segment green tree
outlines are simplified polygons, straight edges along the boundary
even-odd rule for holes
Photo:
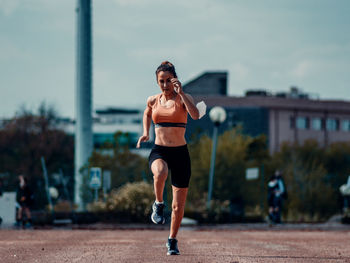
[[[288,192],[288,199],[284,206],[285,213],[289,220],[296,221],[318,221],[326,219],[337,211],[336,193],[337,189],[333,188],[328,179],[327,175],[327,171],[324,165],[326,158],[325,149],[319,146],[316,140],[306,140],[303,145],[291,144],[284,144],[280,152],[276,153],[272,158],[277,165],[278,163],[278,169],[285,171],[283,176],[285,180]]]
[[[219,136],[216,157],[215,171],[213,191],[213,199],[224,202],[226,200],[236,202],[237,200],[249,206],[254,206],[259,205],[261,196],[260,189],[261,185],[260,181],[247,182],[245,178],[245,172],[247,167],[260,167],[264,160],[269,158],[265,136],[259,136],[255,138],[242,134],[242,129],[239,127],[232,130],[228,130]],[[192,161],[192,175],[189,194],[189,202],[196,206],[199,200],[205,199],[208,188],[211,151],[212,149],[212,140],[207,136],[203,136],[190,146],[190,150]],[[201,200],[200,204],[205,203]]]
[[[102,170],[107,170],[111,172],[111,188],[116,189],[127,183],[130,183],[144,180],[142,179],[150,178],[147,158],[145,158],[137,154],[131,152],[129,147],[131,139],[128,133],[116,132],[114,136],[114,141],[111,143],[106,143],[100,148],[94,150],[85,169],[92,167],[101,167]],[[93,201],[91,191],[88,187],[88,173],[85,172],[85,176],[83,190],[83,199],[87,202]]]
[[[334,188],[339,188],[343,184],[347,182],[347,179],[350,174],[350,142],[337,142],[332,144],[326,149],[325,154],[325,161],[324,165],[328,173],[329,179],[331,183]]]
[[[345,183],[350,170],[350,143],[335,143],[326,148],[319,146],[316,140],[306,140],[302,145],[285,143],[282,146],[280,151],[270,156],[268,152],[265,135],[253,138],[242,134],[240,127],[226,132],[219,136],[216,157],[215,173],[213,191],[213,199],[222,202],[226,200],[243,200],[246,209],[258,207],[262,197],[266,207],[266,188],[269,177],[278,169],[283,171],[288,194],[288,198],[284,204],[284,217],[294,221],[316,221],[325,220],[338,211],[340,206],[339,186]],[[190,145],[190,151],[192,159],[192,175],[190,189],[188,198],[189,204],[192,208],[203,206],[208,188],[210,161],[212,142],[208,136],[203,136]],[[259,167],[265,174],[264,188],[261,193],[261,180],[245,181],[245,170],[250,167]]]

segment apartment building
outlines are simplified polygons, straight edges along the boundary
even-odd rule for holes
[[[227,92],[222,90],[224,88],[209,89],[202,86],[206,83],[201,80],[196,86],[196,79],[191,81],[191,90],[198,89],[193,95],[196,102],[205,101],[208,107],[208,111],[215,106],[221,106],[225,108],[227,112],[227,118],[220,128],[221,132],[237,125],[241,125],[244,133],[254,136],[261,134],[265,134],[268,139],[269,149],[271,153],[275,152],[279,150],[283,142],[296,142],[301,144],[308,139],[314,139],[318,141],[320,145],[326,146],[334,142],[350,141],[350,101],[336,100],[324,100],[312,98],[309,94],[303,93],[295,87],[292,87],[290,91],[273,94],[263,90],[247,91],[245,97],[240,97],[226,96]],[[204,132],[211,134],[213,126],[207,114],[203,119],[196,121],[189,120],[188,131],[186,135],[189,139]],[[206,78],[217,78],[221,80],[216,83],[226,83],[222,79],[226,75],[213,73],[205,73]],[[211,85],[216,81],[210,81],[207,85]],[[190,90],[184,85],[185,92]]]

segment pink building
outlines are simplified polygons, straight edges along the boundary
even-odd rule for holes
[[[208,106],[208,111],[215,106],[221,106],[225,108],[227,112],[227,120],[221,126],[221,131],[231,128],[238,124],[242,125],[244,133],[254,136],[261,134],[267,135],[270,153],[275,152],[279,150],[283,142],[297,142],[301,144],[308,139],[316,139],[320,145],[326,146],[334,142],[350,141],[350,101],[311,99],[309,94],[303,93],[296,87],[292,87],[289,92],[271,94],[263,90],[247,91],[245,97],[233,97],[227,95],[227,80],[228,72],[206,72],[184,85],[184,91],[190,93],[197,102],[204,100]],[[189,138],[199,130],[211,134],[212,128],[212,124],[207,115],[199,121],[194,122],[190,124],[187,136]]]
[[[297,142],[302,144],[306,139],[314,139],[318,141],[320,145],[325,146],[333,142],[350,141],[350,102],[345,101],[327,100],[315,100],[303,98],[284,98],[273,96],[256,96],[236,97],[222,96],[203,95],[194,97],[197,101],[204,100],[207,104],[209,108],[216,106],[222,106],[229,112],[236,110],[240,108],[241,110],[254,108],[267,110],[267,131],[261,131],[261,133],[267,133],[269,148],[271,153],[279,150],[282,142]],[[241,117],[243,126],[250,121],[255,121],[254,117],[249,119]]]

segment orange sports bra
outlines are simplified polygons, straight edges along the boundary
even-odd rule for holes
[[[154,123],[156,128],[161,127],[181,127],[186,128],[187,118],[187,112],[180,99],[180,96],[176,96],[174,105],[172,107],[168,108],[165,107],[160,104],[160,99],[162,95],[163,94],[159,94],[156,98],[156,102],[154,104],[152,108],[152,119]]]

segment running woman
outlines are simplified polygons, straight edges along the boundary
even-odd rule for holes
[[[149,165],[153,174],[155,197],[155,201],[152,206],[152,211],[151,220],[156,224],[165,224],[165,218],[163,212],[165,205],[163,201],[163,193],[169,169],[171,172],[172,194],[173,194],[171,219],[170,234],[166,246],[168,250],[166,255],[180,255],[176,237],[184,214],[184,210],[191,173],[191,167],[190,158],[185,138],[185,134],[188,114],[196,121],[199,117],[199,112],[194,103],[193,99],[190,95],[183,92],[181,83],[177,78],[175,68],[172,63],[165,61],[157,68],[156,73],[157,82],[162,93],[147,98],[147,106],[144,112],[143,119],[143,135],[138,139],[137,148],[139,148],[141,142],[145,142],[149,140],[149,131],[152,119],[155,127],[155,144],[149,156]]]

